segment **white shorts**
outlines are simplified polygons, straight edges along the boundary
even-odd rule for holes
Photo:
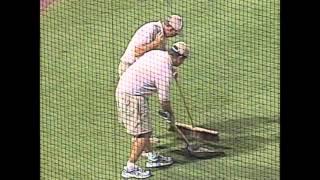
[[[142,96],[134,96],[126,94],[117,94],[116,99],[117,100],[118,116],[119,121],[126,127],[127,131],[127,133],[132,135],[135,136],[147,133],[152,132],[152,124],[150,118],[148,107],[148,102],[146,97]]]

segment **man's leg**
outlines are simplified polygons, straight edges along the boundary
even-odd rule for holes
[[[152,150],[152,145],[158,143],[159,143],[159,139],[156,137],[151,135],[149,139],[149,143],[147,144],[146,145],[144,149],[141,154],[142,157],[148,157],[148,152],[151,152]],[[134,141],[134,138],[131,140]]]
[[[141,156],[146,157],[147,158],[149,154],[149,152],[150,152],[154,151],[152,149],[151,138],[152,138],[150,135],[150,137],[147,144],[145,146],[141,154]]]
[[[150,139],[149,141],[150,135],[152,133],[147,133],[135,137],[134,139],[135,139],[133,143],[132,144],[131,151],[129,159],[125,168],[122,172],[122,177],[129,178],[133,177],[136,178],[141,178],[139,179],[147,178],[151,176],[151,172],[149,171],[145,171],[137,166],[136,163],[138,160],[143,150],[148,143],[150,144]]]
[[[137,161],[137,159],[136,157],[139,152],[141,155],[143,150],[144,152],[144,156],[148,158],[148,160],[146,164],[146,167],[152,168],[153,167],[158,167],[167,166],[173,164],[173,161],[171,157],[167,157],[157,154],[159,153],[154,152],[152,146],[150,142],[151,133],[148,133],[148,135],[144,140],[143,145],[144,143],[144,147],[135,148],[134,145],[136,142],[138,146],[139,144],[140,146],[139,142],[138,144],[136,139],[133,144],[131,156],[129,161],[133,163]],[[136,153],[133,151],[134,149],[137,151]],[[128,163],[127,167],[129,164],[134,165],[128,162]],[[141,138],[135,138],[138,139],[143,139]],[[144,149],[141,149],[142,148]]]
[[[146,140],[144,148],[145,156],[146,158],[147,156],[148,160],[146,163],[146,167],[152,168],[153,167],[158,167],[167,166],[173,164],[173,161],[171,157],[167,157],[157,154],[159,153],[154,152],[150,142],[150,138],[147,139],[149,140]]]
[[[150,134],[149,142],[145,147],[145,148],[142,153],[143,158],[144,157],[148,157],[148,152],[152,152],[152,145],[159,143],[159,138],[155,137],[154,135]],[[145,99],[146,106],[148,107],[148,99]]]
[[[137,166],[136,164],[145,146],[149,146],[150,142],[149,138],[152,132],[151,125],[149,125],[149,117],[144,115],[141,110],[141,105],[144,104],[144,98],[136,96],[125,95],[125,105],[122,109],[124,113],[120,113],[122,121],[127,129],[128,133],[134,136],[132,144],[131,149],[130,155],[127,164],[122,172],[122,177],[126,178],[130,178],[132,177],[141,179],[146,178],[151,176],[151,171],[145,171]]]
[[[136,163],[142,152],[145,148],[150,149],[151,148],[150,141],[150,137],[151,133],[147,133],[136,137],[134,137],[134,142],[132,144],[131,151],[130,155],[129,162],[134,163]]]

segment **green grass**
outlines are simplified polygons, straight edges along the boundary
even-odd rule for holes
[[[125,133],[125,129],[117,121],[114,92],[117,84],[117,69],[120,57],[136,28],[148,21],[161,19],[173,13],[182,15],[185,20],[183,35],[170,40],[169,44],[175,41],[182,40],[190,44],[192,55],[182,67],[179,74],[180,82],[196,125],[217,129],[220,133],[220,142],[208,144],[225,148],[226,156],[205,160],[199,160],[183,156],[178,150],[184,145],[171,132],[167,132],[165,123],[158,117],[159,104],[156,96],[150,99],[150,107],[156,135],[162,139],[156,149],[174,157],[178,162],[171,167],[152,171],[155,175],[153,179],[279,179],[279,130],[280,96],[279,29],[279,2],[275,0],[215,1],[204,0],[184,1],[179,0],[163,1],[131,0],[124,1],[98,0],[63,0],[51,7],[41,19],[41,119],[41,179],[120,179],[120,172],[127,159],[130,147],[130,136]],[[175,86],[173,86],[171,98],[179,122],[189,123],[183,102]]]

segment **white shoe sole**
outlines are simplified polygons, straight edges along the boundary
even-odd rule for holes
[[[126,175],[122,174],[121,176],[123,176],[121,177],[127,179],[132,178],[141,179],[145,179],[151,177],[152,175],[147,176],[143,177],[139,177],[138,175],[138,177],[133,175]]]
[[[161,163],[148,163],[147,161],[146,166],[148,168],[155,168],[167,166],[171,165],[175,162],[172,161],[171,162]]]

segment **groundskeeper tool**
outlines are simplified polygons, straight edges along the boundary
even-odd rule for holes
[[[176,80],[176,84],[179,91],[179,93],[183,101],[183,103],[188,115],[188,117],[191,123],[191,125],[180,123],[176,123],[177,128],[184,133],[184,135],[197,139],[205,140],[210,141],[218,141],[219,139],[219,132],[212,129],[203,128],[194,126],[194,122],[189,109],[187,105],[186,100],[184,96],[184,94],[179,84],[177,79],[174,80]]]
[[[185,148],[190,155],[199,158],[208,158],[223,154],[224,154],[224,152],[220,150],[213,149],[209,149],[204,147],[202,147],[198,144],[191,144],[190,142],[181,130],[177,127],[176,123],[173,123],[173,127],[174,129],[181,137],[186,144],[186,148]],[[170,119],[170,113],[161,111],[159,111],[159,115],[165,119],[168,120]]]

